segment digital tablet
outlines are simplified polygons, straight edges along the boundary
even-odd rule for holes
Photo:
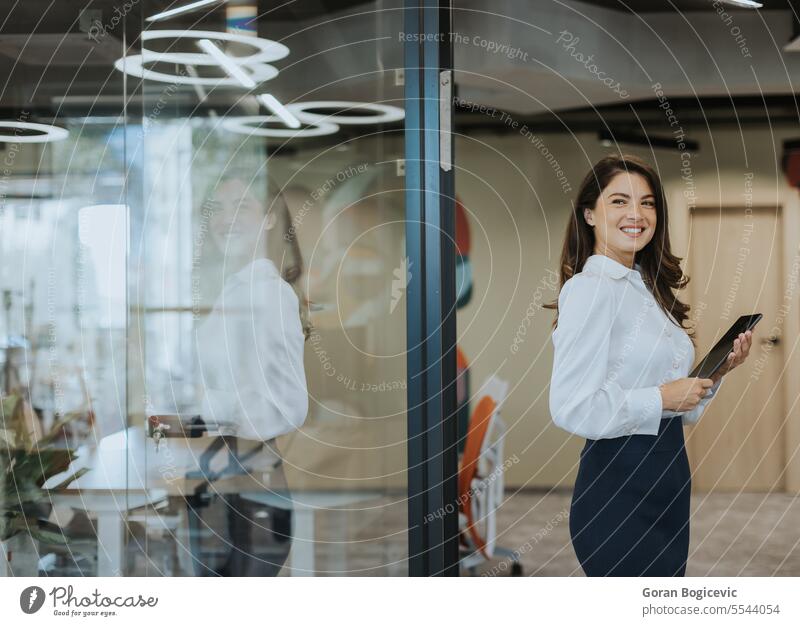
[[[710,378],[725,362],[729,354],[733,349],[733,344],[738,335],[752,329],[762,318],[762,314],[753,314],[740,317],[714,346],[704,358],[700,361],[689,375],[691,377]]]

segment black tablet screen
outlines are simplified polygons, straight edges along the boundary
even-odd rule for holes
[[[710,378],[725,362],[729,353],[732,351],[734,341],[739,334],[753,328],[763,316],[760,314],[742,316],[736,321],[719,341],[714,346],[705,357],[704,359],[699,362],[689,376],[690,377]]]

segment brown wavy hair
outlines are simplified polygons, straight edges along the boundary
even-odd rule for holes
[[[680,267],[681,258],[672,254],[669,233],[667,204],[659,176],[651,166],[637,157],[630,155],[609,155],[595,164],[582,181],[566,231],[560,262],[560,288],[575,274],[581,272],[587,259],[594,253],[595,237],[593,228],[584,220],[584,209],[594,209],[598,198],[613,178],[620,173],[637,173],[646,179],[654,195],[657,215],[656,229],[652,239],[643,249],[636,253],[635,262],[639,263],[643,280],[653,294],[657,303],[680,327],[686,330],[694,343],[693,330],[684,324],[688,321],[690,306],[678,299],[673,292],[685,288],[689,280]],[[553,327],[558,323],[558,300],[542,306],[556,311]]]
[[[267,231],[266,240],[267,256],[275,265],[284,281],[288,283],[296,294],[299,304],[299,317],[306,342],[314,329],[309,314],[311,303],[304,292],[301,279],[304,272],[304,261],[291,213],[281,188],[271,176],[264,176],[261,170],[234,165],[224,168],[218,176],[213,176],[207,181],[202,206],[204,210],[218,187],[223,183],[233,180],[239,180],[264,208],[265,216],[274,213],[276,217],[276,227]],[[222,266],[218,259],[212,259],[209,264],[213,266]]]

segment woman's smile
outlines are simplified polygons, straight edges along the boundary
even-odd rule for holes
[[[629,237],[634,238],[634,239],[640,236],[645,233],[647,227],[641,226],[624,226],[619,229]]]

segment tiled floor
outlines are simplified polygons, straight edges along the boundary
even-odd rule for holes
[[[739,494],[699,494],[692,496],[691,540],[687,576],[800,576],[800,496],[753,493]],[[548,493],[530,492],[509,493],[498,517],[498,532],[502,534],[499,543],[519,553],[525,575],[544,576],[583,576],[570,543],[568,517],[571,494],[568,490]],[[485,574],[507,575],[508,569],[499,567],[498,561],[481,570]]]
[[[688,576],[800,576],[800,497],[783,494],[703,494],[693,495]],[[317,517],[314,551],[316,574],[320,576],[404,576],[407,571],[407,514],[404,494],[398,494],[349,511],[320,511]],[[509,491],[498,515],[497,523],[500,545],[518,553],[525,576],[583,576],[570,542],[568,519],[571,491]],[[508,576],[511,570],[507,561],[495,560],[478,569],[477,574]],[[150,556],[165,556],[162,547],[174,552],[174,538],[165,537],[150,543]],[[291,558],[280,571],[279,576],[291,575]],[[157,575],[150,570],[130,572],[134,575]],[[141,563],[143,559],[131,559],[131,563]]]

